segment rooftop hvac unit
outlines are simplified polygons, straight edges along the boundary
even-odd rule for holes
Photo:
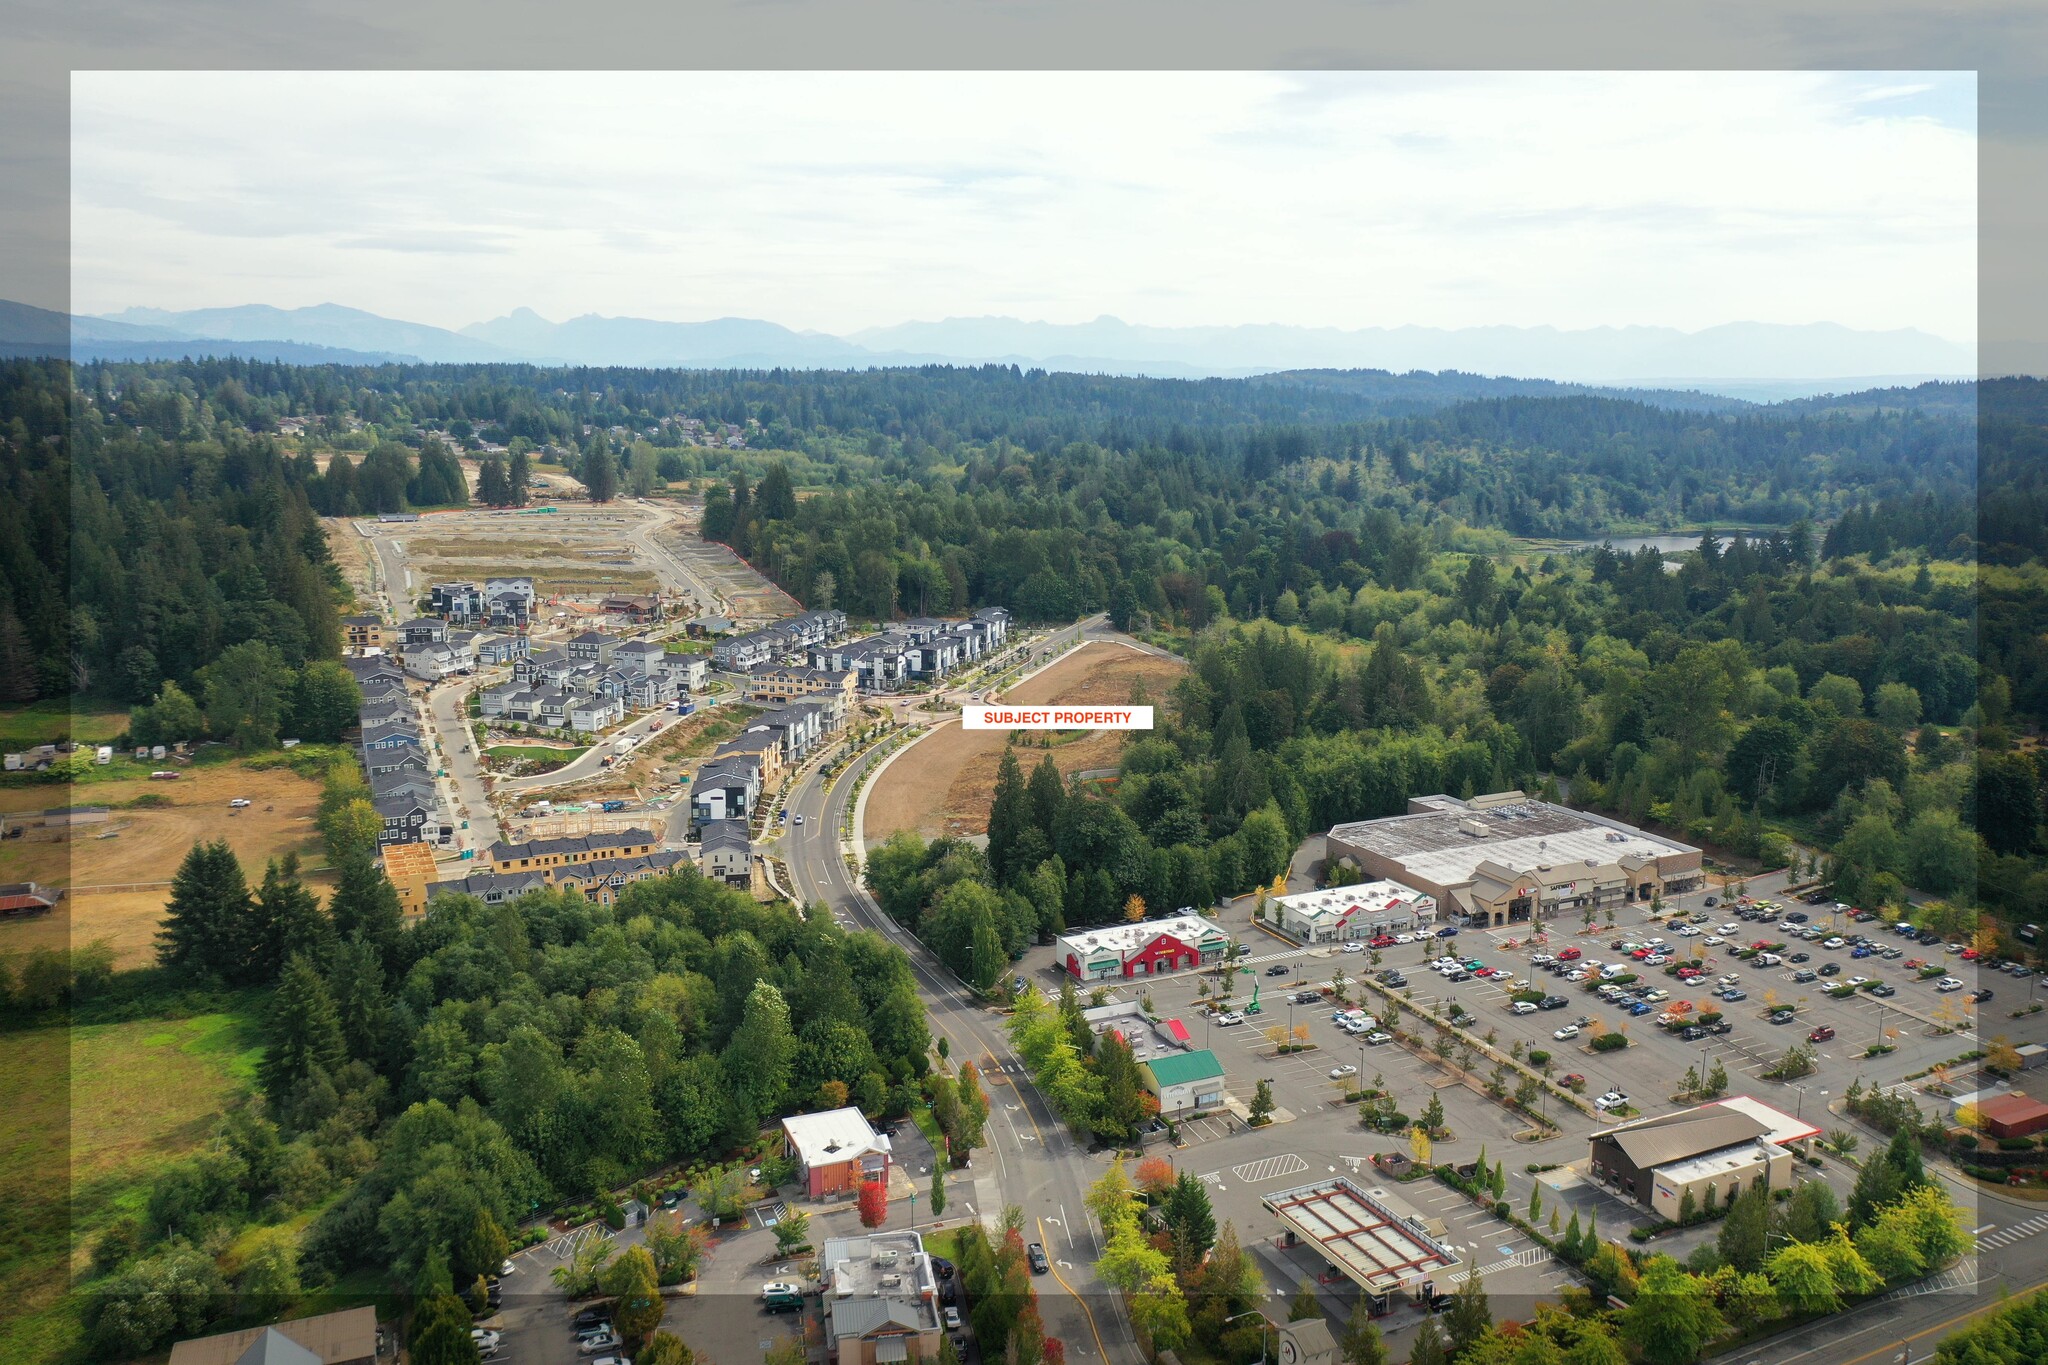
[[[893,1273],[883,1275],[880,1279],[881,1286],[886,1289],[899,1288],[902,1284],[903,1278],[901,1274]]]
[[[1459,822],[1459,832],[1476,837],[1484,837],[1488,832],[1488,828],[1484,821],[1474,819],[1466,819]]]

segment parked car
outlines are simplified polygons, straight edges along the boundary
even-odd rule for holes
[[[1331,1079],[1339,1079],[1356,1075],[1358,1069],[1355,1065],[1346,1063],[1338,1065],[1330,1070],[1328,1074]]]
[[[1366,1034],[1363,1041],[1368,1045],[1377,1046],[1393,1041],[1392,1035],[1382,1031],[1374,1031]]]
[[[1539,1008],[1546,1010],[1552,1010],[1565,1007],[1568,1003],[1565,997],[1553,995],[1547,995],[1539,1003]]]
[[[958,1308],[954,1306],[946,1306],[942,1310],[944,1324],[946,1331],[959,1331],[962,1327],[962,1320]]]
[[[1581,950],[1575,947],[1567,947],[1559,952],[1557,956],[1560,961],[1572,961],[1580,959],[1582,955]]]
[[[1027,1257],[1032,1274],[1047,1274],[1050,1268],[1048,1259],[1042,1245],[1033,1241],[1027,1247]]]
[[[1964,983],[1959,979],[1952,977],[1943,977],[1936,983],[1935,990],[1945,993],[1963,989]]]
[[[1797,1015],[1792,1007],[1781,1007],[1767,1016],[1769,1022],[1775,1025],[1782,1025],[1791,1023]]]
[[[1511,1006],[1512,1012],[1518,1015],[1525,1015],[1537,1012],[1538,1007],[1536,1003],[1525,1001],[1516,1001]]]
[[[621,1345],[621,1340],[615,1332],[607,1331],[583,1340],[578,1346],[579,1354],[592,1355],[602,1351],[609,1351]],[[795,1308],[801,1308],[802,1302],[800,1298],[795,1300]],[[795,1311],[795,1309],[776,1309],[771,1306],[770,1311]]]
[[[1559,1078],[1559,1084],[1563,1087],[1569,1089],[1577,1089],[1585,1085],[1587,1079],[1580,1073],[1568,1073]]]
[[[1217,1016],[1216,1023],[1221,1026],[1232,1026],[1242,1024],[1244,1020],[1242,1015],[1234,1011],[1226,1011]]]
[[[1626,1106],[1629,1102],[1626,1094],[1617,1090],[1609,1092],[1597,1098],[1594,1102],[1596,1108],[1605,1111],[1611,1110]]]
[[[1577,1036],[1581,1030],[1575,1024],[1565,1026],[1555,1031],[1553,1037],[1557,1040],[1566,1040]]]
[[[1992,999],[1994,994],[1992,990],[1987,988],[1983,988],[1975,991],[1971,994],[1970,1000],[1979,1002]]]
[[[1321,999],[1320,992],[1313,990],[1303,990],[1295,993],[1292,998],[1294,1004],[1311,1004],[1318,1003]]]
[[[1840,963],[1831,962],[1821,965],[1817,974],[1824,977],[1831,977],[1839,974],[1841,970]]]
[[[761,1286],[760,1297],[764,1299],[780,1294],[801,1294],[801,1287],[795,1283],[783,1281],[772,1281]]]
[[[1802,984],[1815,981],[1818,974],[1812,970],[1803,968],[1792,973],[1791,980]]]
[[[1896,989],[1888,983],[1880,982],[1870,987],[1869,994],[1888,999],[1896,994]]]
[[[793,1294],[772,1295],[763,1300],[763,1311],[773,1314],[782,1314],[800,1312],[804,1306],[804,1300],[801,1295]]]
[[[1816,1043],[1832,1040],[1836,1035],[1835,1028],[1828,1026],[1820,1026],[1811,1030],[1807,1036],[1807,1042]]]

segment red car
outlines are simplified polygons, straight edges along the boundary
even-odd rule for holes
[[[1370,947],[1378,949],[1394,946],[1396,942],[1394,936],[1382,934],[1370,940]]]
[[[1651,955],[1653,950],[1646,948],[1640,948],[1633,951],[1630,955],[1633,959],[1640,961]]]
[[[1572,961],[1579,960],[1582,956],[1582,951],[1575,947],[1566,947],[1557,954],[1558,960],[1563,961]]]
[[[1960,955],[1962,959],[1968,961],[1978,959],[1980,955],[1977,949],[1972,948],[1965,948]]]
[[[1811,1030],[1806,1040],[1811,1043],[1817,1043],[1831,1040],[1836,1036],[1835,1031],[1832,1027],[1822,1026]]]
[[[1904,959],[1903,966],[1905,970],[1917,970],[1928,964],[1923,959],[1913,958]]]
[[[1771,940],[1759,940],[1751,942],[1750,948],[1759,952],[1770,948],[1771,944]]]
[[[1559,1084],[1566,1088],[1576,1090],[1585,1085],[1585,1077],[1577,1073],[1569,1073],[1560,1078]]]

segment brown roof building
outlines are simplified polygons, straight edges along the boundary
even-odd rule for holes
[[[1995,1138],[2014,1138],[2030,1136],[2048,1128],[2048,1105],[2023,1094],[2013,1092],[1982,1101],[1977,1107],[1987,1132]]]
[[[308,1360],[321,1365],[374,1365],[377,1355],[378,1333],[375,1309],[367,1306],[180,1342],[172,1348],[167,1365],[307,1365]]]

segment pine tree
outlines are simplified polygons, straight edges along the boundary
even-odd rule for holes
[[[1441,1334],[1433,1321],[1425,1320],[1418,1328],[1409,1358],[1409,1365],[1449,1365],[1450,1357]]]
[[[1314,1319],[1321,1316],[1320,1304],[1313,1283],[1303,1278],[1289,1307],[1288,1321],[1301,1321]]]
[[[585,455],[581,480],[585,486],[590,501],[597,503],[609,502],[616,496],[618,488],[618,469],[616,459],[606,438],[600,432],[592,449]]]
[[[20,704],[35,700],[39,690],[34,652],[26,632],[11,603],[0,603],[0,703]]]
[[[360,937],[373,947],[388,977],[396,973],[403,928],[403,913],[396,892],[370,850],[351,850],[341,861],[337,886],[328,904],[329,914],[336,935],[343,940]]]
[[[231,848],[223,841],[193,845],[173,877],[172,894],[156,940],[158,963],[233,980],[242,979],[250,898],[245,879]]]
[[[929,1199],[930,1211],[934,1218],[942,1216],[947,1205],[947,1195],[944,1179],[945,1162],[934,1160]]]
[[[1030,823],[1030,805],[1024,777],[1013,748],[1005,747],[1001,760],[987,827],[988,839],[987,851],[990,865],[999,886],[1011,887],[1032,869],[1012,867],[1012,856],[1019,838]]]
[[[274,1104],[281,1104],[299,1082],[316,1074],[331,1074],[346,1058],[339,1020],[325,984],[309,959],[297,954],[287,962],[274,995],[268,1017],[266,1054],[260,1066],[260,1081]]]
[[[1339,1341],[1341,1355],[1346,1365],[1388,1365],[1389,1353],[1376,1325],[1372,1322],[1369,1300],[1361,1294]],[[1433,1333],[1433,1327],[1425,1327],[1427,1331]]]
[[[516,507],[528,505],[528,488],[531,478],[529,459],[526,450],[522,447],[511,451],[506,474],[507,496],[509,504]]]
[[[1452,1306],[1445,1319],[1445,1329],[1449,1338],[1449,1351],[1452,1356],[1460,1356],[1477,1344],[1492,1327],[1491,1310],[1482,1277],[1474,1270],[1454,1294]]]
[[[1051,845],[1059,816],[1067,797],[1065,783],[1051,755],[1047,753],[1033,772],[1028,784],[1032,822]]]
[[[428,1299],[414,1311],[409,1356],[414,1365],[474,1365],[480,1358],[478,1346],[470,1335],[472,1319],[468,1308],[453,1294],[441,1294]]]
[[[1575,1264],[1582,1260],[1586,1253],[1583,1242],[1583,1236],[1576,1209],[1574,1209],[1559,1246],[1560,1252],[1568,1262]]]
[[[257,891],[251,916],[252,930],[243,981],[252,984],[268,984],[277,980],[288,957],[299,952],[314,960],[323,960],[332,944],[332,930],[315,897],[300,881],[298,855],[288,853],[282,860],[270,859],[263,882]]]
[[[506,476],[504,464],[495,456],[489,456],[480,465],[476,500],[483,505],[491,507],[503,507],[510,503],[510,488]]]

